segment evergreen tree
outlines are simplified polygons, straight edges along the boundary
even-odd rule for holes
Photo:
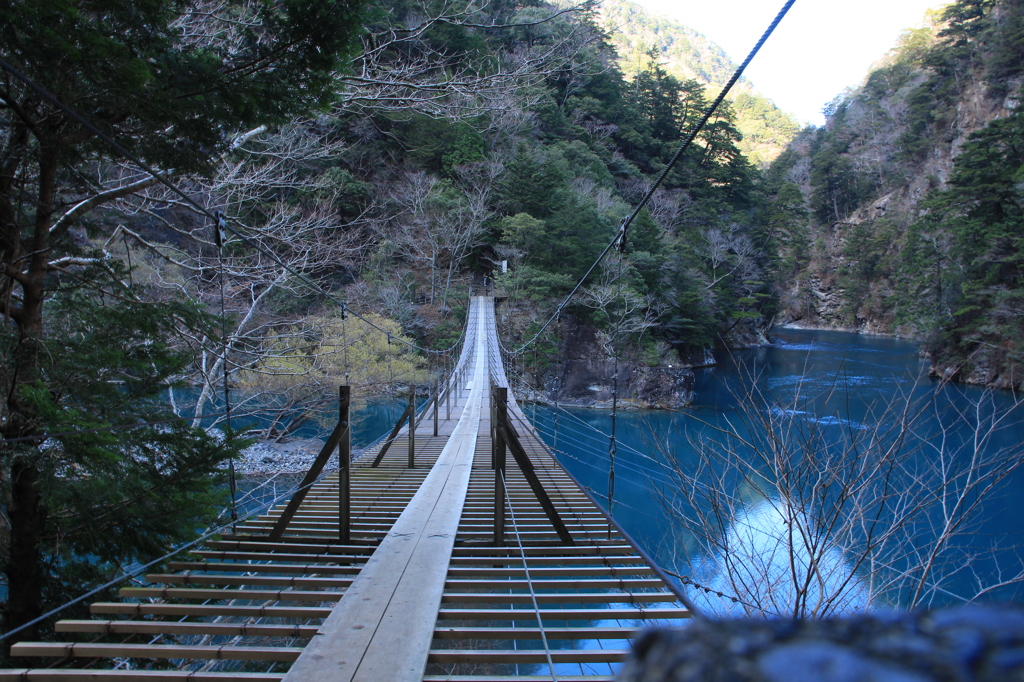
[[[1019,344],[1024,332],[1024,198],[1024,112],[1018,111],[972,135],[957,160],[947,188],[933,193],[924,205],[928,215],[915,226],[907,257],[906,280],[910,288],[920,294],[920,300],[935,300],[948,314],[933,320],[945,334],[932,342],[943,361],[953,364],[965,361],[979,345],[992,344],[1004,350],[1009,365],[1024,361]],[[905,310],[916,311],[912,297]]]
[[[277,3],[230,2],[231,20],[175,0],[112,3],[101,0],[15,0],[0,5],[0,42],[3,58],[150,165],[179,173],[210,171],[218,153],[228,148],[233,134],[253,126],[284,121],[290,114],[325,106],[332,97],[334,76],[350,53],[360,4],[357,0],[287,0]],[[155,184],[154,179],[115,176],[110,186],[90,186],[87,170],[106,163],[113,152],[88,127],[6,71],[0,86],[2,129],[0,151],[0,260],[5,266],[2,290],[8,345],[5,353],[2,434],[7,440],[0,454],[10,526],[4,563],[9,595],[3,626],[10,629],[35,618],[48,602],[47,579],[56,566],[45,559],[48,523],[57,518],[59,494],[49,495],[50,474],[67,475],[69,465],[63,454],[51,465],[52,451],[40,437],[61,413],[63,396],[73,396],[83,378],[58,387],[47,349],[60,337],[46,308],[66,291],[57,274],[92,265],[110,273],[115,266],[104,253],[90,252],[85,228],[103,229],[89,214],[97,207]],[[90,478],[112,458],[129,468],[147,454],[123,449],[117,455],[97,446],[85,448],[75,474]],[[110,281],[82,276],[75,282],[83,301],[128,294],[109,290]],[[193,435],[178,444],[206,451],[211,461],[221,457]],[[163,357],[153,372],[161,378],[174,363]],[[149,328],[149,343],[161,335]]]

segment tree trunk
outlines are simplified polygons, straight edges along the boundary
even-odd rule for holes
[[[24,437],[38,435],[39,429],[34,408],[24,400],[23,390],[36,384],[39,377],[39,360],[43,335],[44,282],[48,264],[49,248],[49,230],[56,190],[57,158],[54,150],[44,148],[40,151],[39,174],[39,191],[31,240],[32,252],[27,271],[21,271],[15,264],[7,264],[9,276],[13,274],[22,290],[22,306],[11,313],[19,328],[19,341],[12,358],[12,383],[8,399],[8,420],[4,432],[9,437]],[[33,440],[6,452],[11,458],[11,505],[9,510],[11,550],[8,564],[5,568],[8,584],[8,607],[3,627],[8,631],[37,618],[42,612],[44,580],[39,546],[46,514],[41,497],[36,447]],[[15,640],[35,638],[38,628],[32,627],[16,636]]]
[[[43,582],[40,568],[41,556],[39,548],[39,540],[42,534],[45,516],[38,484],[39,473],[34,463],[21,455],[12,462],[11,479],[11,507],[9,511],[11,530],[11,547],[9,564],[6,568],[9,595],[4,629],[8,631],[31,621],[41,614]],[[38,639],[38,626],[33,626],[15,636],[13,640]]]

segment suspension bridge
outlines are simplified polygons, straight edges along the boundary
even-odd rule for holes
[[[95,679],[152,681],[331,680],[610,680],[629,650],[629,642],[642,626],[679,624],[690,615],[665,575],[558,462],[522,412],[509,388],[497,335],[493,297],[472,296],[461,354],[449,377],[418,415],[411,405],[390,435],[353,460],[350,445],[347,386],[341,389],[339,423],[293,496],[166,566],[169,572],[147,574],[144,585],[120,588],[120,601],[90,603],[91,619],[58,621],[54,629],[64,641],[16,643],[10,653],[34,666],[0,671],[0,681]],[[325,474],[327,462],[336,452],[338,466]]]

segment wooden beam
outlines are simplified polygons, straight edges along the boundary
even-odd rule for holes
[[[391,433],[382,445],[371,465],[372,468],[377,468],[380,464],[391,445],[398,435],[403,423],[408,420],[411,427],[412,421],[412,414],[408,405],[406,409],[402,414],[396,423]]]
[[[186,622],[115,620],[62,620],[55,623],[55,631],[65,633],[118,634],[169,634],[259,637],[309,638],[315,636],[318,626],[308,626],[271,625],[238,623]]]
[[[690,618],[691,614],[688,610],[675,608],[657,609],[605,609],[601,608],[585,609],[552,609],[540,609],[542,620],[614,620],[618,619],[639,620],[673,620]],[[531,608],[527,609],[460,609],[442,608],[439,612],[439,619],[458,620],[481,620],[504,621],[537,620],[537,611]]]
[[[299,488],[295,493],[282,513],[274,527],[269,534],[269,539],[273,542],[279,540],[292,517],[296,512],[309,491],[309,489],[319,476],[334,450],[349,433],[349,425],[347,421],[337,425],[300,484]]]
[[[550,655],[554,663],[604,663],[624,661],[630,654],[630,649],[552,649],[547,652],[543,649],[519,650],[505,650],[483,649],[475,650],[431,649],[427,662],[442,664],[540,664],[547,663],[547,656]]]
[[[508,627],[441,627],[436,629],[434,635],[435,639],[535,640],[541,639],[541,629],[525,627],[512,628]],[[565,640],[631,639],[639,629],[632,627],[550,627],[542,629],[546,639]]]
[[[232,600],[236,599],[310,602],[337,602],[343,597],[344,591],[265,590],[228,589],[128,587],[119,589],[119,597],[128,598],[173,599],[212,600]]]
[[[138,617],[147,616],[191,616],[195,617],[212,616],[262,618],[294,618],[307,619],[328,617],[331,612],[331,607],[291,607],[188,604],[169,604],[106,602],[98,602],[90,605],[90,614],[115,614]]]
[[[512,425],[506,422],[498,425],[501,434],[519,467],[560,538],[566,544],[571,545],[575,542],[550,499],[543,485],[538,478],[532,462],[524,450]]]
[[[79,680],[114,680],[121,682],[244,682],[260,681],[273,682],[283,679],[283,673],[258,673],[186,671],[116,670],[84,669],[9,669],[0,671],[0,682],[65,682]]]
[[[349,427],[350,419],[351,397],[350,386],[339,386],[339,425],[345,424],[345,434],[340,440],[338,446],[339,469],[337,478],[338,492],[338,525],[339,539],[341,543],[349,543],[351,533],[351,500],[352,496],[351,487],[351,431]]]
[[[197,645],[106,644],[92,643],[31,642],[19,642],[11,646],[11,656],[55,657],[66,658],[82,657],[87,658],[110,657],[149,658],[166,659],[172,658],[257,661],[295,661],[302,651],[302,647],[258,647],[227,645],[219,646]]]

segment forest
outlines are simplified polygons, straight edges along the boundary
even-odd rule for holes
[[[464,324],[469,288],[487,275],[506,298],[502,333],[511,343],[533,335],[593,262],[718,92],[722,74],[677,68],[663,46],[608,34],[596,7],[498,0],[489,4],[394,0],[208,0],[111,3],[94,0],[13,0],[0,7],[0,216],[4,304],[0,471],[0,563],[7,592],[2,625],[7,631],[207,527],[224,507],[223,466],[254,438],[279,437],[318,417],[343,383],[362,395],[428,380],[437,367],[413,346],[439,351],[455,343]],[[1019,3],[958,0],[929,28],[911,32],[863,86],[829,105],[828,125],[803,131],[748,86],[718,110],[633,223],[624,250],[608,257],[563,315],[594,332],[604,357],[645,366],[693,363],[713,348],[760,344],[776,320],[855,325],[865,306],[878,308],[888,329],[921,336],[939,367],[959,368],[988,353],[999,376],[1014,375],[1020,359],[1023,113],[1013,110],[969,131],[954,130],[961,100],[970,96],[1016,103],[1024,64],[1024,21]],[[230,428],[220,398],[230,386],[238,413],[271,404],[279,418],[261,433]],[[544,379],[560,352],[557,327],[523,371]],[[841,290],[835,320],[811,308],[825,284]],[[895,194],[905,197],[903,209],[864,216],[865,208]],[[959,153],[944,171],[933,162],[954,135]]]

